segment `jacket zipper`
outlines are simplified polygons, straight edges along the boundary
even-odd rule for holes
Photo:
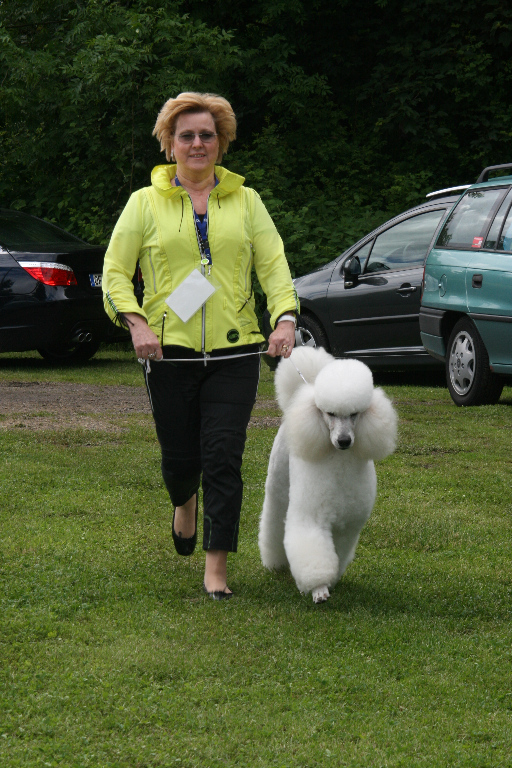
[[[161,345],[163,348],[164,344],[164,330],[165,322],[167,314],[167,311],[165,311],[163,315],[162,321],[161,332]]]
[[[204,356],[204,363],[206,366],[207,358],[205,351],[205,323],[206,307],[203,303],[202,310],[202,316],[201,339],[201,346],[202,352]],[[205,275],[205,265],[201,265],[201,272],[204,277]]]
[[[201,347],[202,353],[204,357],[204,365],[207,366],[207,361],[210,356],[205,352],[205,336],[206,314],[206,302],[202,307],[202,317],[201,340]],[[210,196],[209,194],[207,201],[207,221],[206,238],[208,241],[209,227],[209,221],[210,219],[208,210],[209,204]],[[203,276],[205,276],[206,270],[206,265],[201,263],[201,272]],[[211,264],[209,267],[208,274],[211,274]],[[199,246],[200,256],[201,254],[201,249]]]
[[[201,349],[204,359],[204,365],[206,365],[210,355],[205,352],[205,336],[206,314],[206,306],[204,303],[202,307],[201,326]],[[206,274],[206,265],[201,264],[201,273],[205,278]],[[196,235],[198,242],[198,246],[201,259],[202,261],[201,248],[196,229]],[[209,214],[207,217],[207,227],[206,236],[208,240],[209,220]],[[209,201],[211,192],[207,200],[207,215],[208,213]],[[211,264],[209,267],[208,274],[211,275]],[[195,216],[194,209],[192,204],[193,219]],[[194,228],[196,228],[195,220],[194,222]]]

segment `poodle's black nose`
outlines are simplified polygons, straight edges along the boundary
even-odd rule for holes
[[[337,440],[337,444],[340,449],[343,450],[350,448],[352,441],[350,437],[342,437]]]

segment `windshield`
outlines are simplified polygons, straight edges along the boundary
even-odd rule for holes
[[[77,244],[84,245],[83,241],[67,232],[49,223],[26,214],[16,211],[5,209],[0,209],[0,245],[10,250],[29,250],[35,246],[44,246]]]

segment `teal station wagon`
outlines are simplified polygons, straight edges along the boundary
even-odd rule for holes
[[[484,168],[476,184],[467,189],[451,211],[425,263],[420,314],[420,333],[423,345],[433,357],[445,362],[447,386],[455,403],[462,406],[496,403],[499,399],[507,376],[512,376],[512,176],[489,177],[493,171],[512,170],[512,164]]]

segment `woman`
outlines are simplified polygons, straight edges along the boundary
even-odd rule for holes
[[[227,555],[236,551],[242,495],[241,465],[248,421],[256,395],[260,366],[259,345],[263,340],[255,316],[250,274],[254,265],[275,327],[269,339],[268,355],[289,357],[293,348],[297,299],[279,235],[258,194],[243,185],[243,178],[217,165],[236,134],[236,120],[230,104],[221,96],[188,92],[166,101],[153,130],[172,165],[157,166],[152,172],[151,185],[132,194],[114,230],[105,259],[103,282],[106,309],[113,320],[129,328],[137,358],[150,362],[145,367],[146,382],[162,455],[162,474],[174,508],[172,534],[177,553],[187,556],[194,551],[197,534],[198,492],[202,474],[204,512],[203,547],[206,551],[204,590],[216,601],[233,596],[227,584]],[[132,278],[139,261],[144,281],[144,300],[141,308],[134,297]]]

